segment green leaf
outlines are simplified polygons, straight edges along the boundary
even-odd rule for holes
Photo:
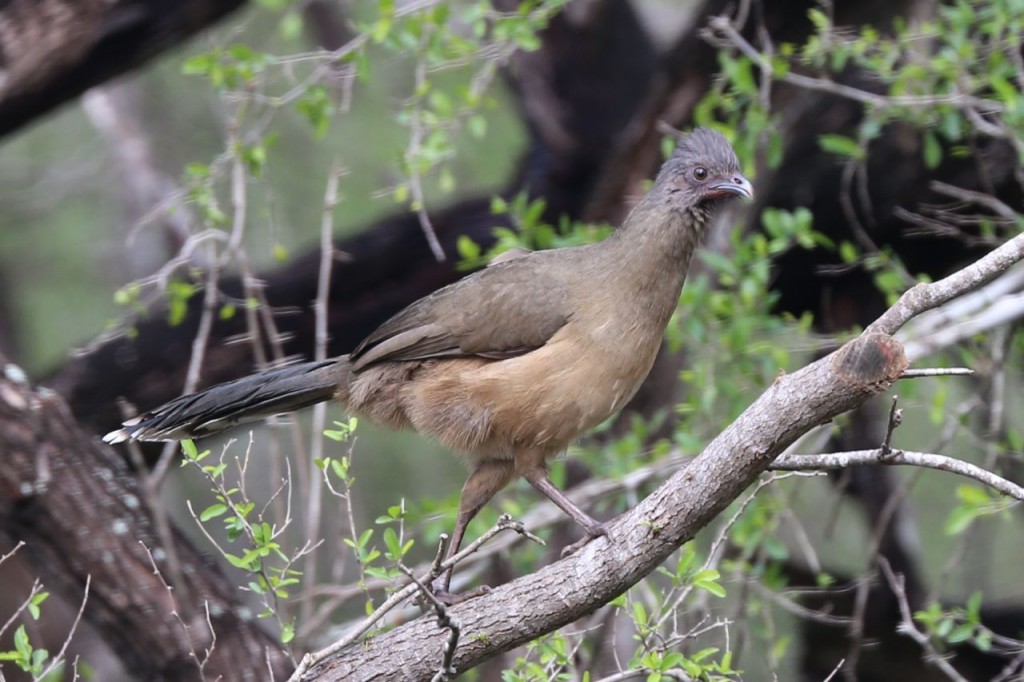
[[[858,160],[863,160],[865,156],[865,150],[861,147],[857,141],[845,136],[834,134],[825,134],[818,137],[819,146],[824,150],[839,155],[849,157]]]
[[[208,75],[217,63],[216,56],[205,52],[205,54],[197,55],[186,60],[182,66],[182,73],[186,75]]]
[[[856,246],[852,243],[848,241],[843,241],[839,247],[839,253],[840,257],[844,263],[849,264],[856,262],[859,257],[859,253]]]
[[[957,487],[956,493],[957,498],[966,504],[980,507],[991,504],[993,500],[985,489],[979,486],[969,485],[962,485]]]
[[[968,528],[974,520],[980,516],[980,512],[975,508],[959,506],[953,509],[948,518],[945,525],[945,533],[948,535],[958,535]]]
[[[14,636],[14,642],[15,648],[23,661],[27,662],[31,659],[32,649],[24,624],[22,624],[17,629]]]
[[[224,504],[217,503],[219,504],[214,504],[206,508],[200,515],[200,521],[205,522],[218,517],[224,514],[228,511],[228,507]]]
[[[633,619],[638,628],[643,628],[646,624],[648,619],[646,610],[642,602],[637,601],[632,604]]]
[[[983,593],[980,591],[976,591],[971,594],[966,603],[965,607],[968,613],[976,616],[980,611],[983,597]]]
[[[384,530],[383,538],[387,551],[387,558],[392,561],[397,561],[401,559],[403,555],[402,548],[397,534],[393,528],[389,527]]]
[[[303,30],[303,19],[301,14],[296,11],[290,11],[284,16],[279,24],[279,32],[282,37],[288,40],[296,40],[300,38]]]
[[[952,630],[946,638],[946,641],[952,644],[962,643],[971,639],[975,628],[973,624],[967,623],[963,623],[952,629]]]
[[[49,597],[50,593],[45,591],[37,594],[31,599],[27,606],[28,611],[34,620],[38,620],[40,616],[40,605]]]
[[[309,88],[296,104],[297,110],[306,117],[314,129],[314,134],[317,139],[321,139],[326,135],[331,117],[334,111],[335,106],[326,88],[321,85],[316,85]]]
[[[466,235],[460,235],[457,240],[456,245],[456,249],[459,255],[463,260],[476,262],[480,258],[481,250],[478,244]]]
[[[717,582],[721,578],[719,571],[712,569],[706,569],[699,572],[694,576],[693,583],[694,587],[707,592],[717,597],[722,598],[726,596],[726,590]]]
[[[117,290],[114,295],[114,300],[117,305],[127,305],[137,301],[141,292],[141,287],[136,283],[131,283]]]

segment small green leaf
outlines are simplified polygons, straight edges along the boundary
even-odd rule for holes
[[[975,626],[969,623],[962,623],[953,629],[952,631],[946,639],[951,644],[955,644],[965,642],[972,638],[974,632]]]
[[[819,135],[818,141],[820,147],[824,150],[838,155],[845,156],[858,160],[863,160],[865,153],[857,141],[845,136],[834,134]]]
[[[693,584],[695,588],[700,589],[720,598],[726,597],[726,590],[717,582],[721,578],[719,571],[712,569],[707,569],[697,573],[694,577]]]
[[[14,636],[14,642],[15,648],[22,660],[26,662],[31,659],[32,648],[24,624],[22,624],[17,629]]]
[[[959,506],[953,509],[949,516],[945,525],[945,533],[948,535],[957,535],[963,532],[980,515],[977,509],[968,507]]]
[[[219,504],[214,504],[206,508],[200,515],[200,521],[205,522],[218,517],[224,514],[228,511],[228,507],[224,504],[217,503]]]
[[[981,507],[992,503],[992,499],[983,487],[971,485],[962,485],[957,487],[956,492],[957,498],[966,504]]]

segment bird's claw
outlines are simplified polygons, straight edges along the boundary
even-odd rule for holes
[[[562,551],[561,558],[565,558],[572,555],[597,537],[607,536],[607,528],[605,524],[600,524],[586,529],[584,537],[577,541],[565,547]]]

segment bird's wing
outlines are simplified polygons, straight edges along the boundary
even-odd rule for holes
[[[567,288],[556,273],[562,270],[538,253],[509,259],[443,288],[405,308],[376,329],[350,354],[356,370],[379,361],[406,361],[433,358],[474,356],[495,359],[514,357],[543,346],[568,320],[570,315]]]

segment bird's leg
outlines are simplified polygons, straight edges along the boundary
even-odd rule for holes
[[[482,460],[477,463],[464,484],[461,494],[458,515],[446,555],[446,560],[458,552],[467,526],[485,504],[499,491],[507,485],[514,475],[514,467],[512,462],[507,460]],[[476,591],[462,595],[455,595],[450,592],[450,584],[454,567],[449,567],[431,584],[431,590],[438,599],[448,604],[454,603],[477,595]]]
[[[563,557],[570,555],[595,538],[607,534],[605,526],[594,519],[573,502],[551,482],[545,469],[538,467],[527,471],[524,476],[534,488],[543,494],[585,530],[585,537],[579,541],[568,546],[562,552]]]

